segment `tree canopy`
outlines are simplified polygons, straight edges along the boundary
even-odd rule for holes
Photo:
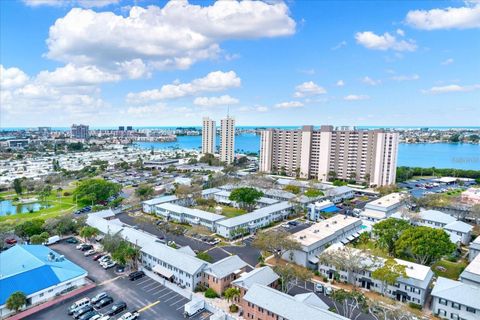
[[[21,309],[26,303],[27,302],[27,298],[25,294],[24,293],[20,291],[16,291],[11,294],[7,300],[6,303],[7,308],[11,310],[17,311]]]
[[[261,250],[266,251],[274,255],[275,259],[279,259],[286,252],[292,250],[297,250],[301,248],[300,243],[290,237],[290,233],[282,229],[277,229],[275,230],[260,232],[255,239],[253,243],[253,246]]]
[[[102,201],[106,201],[110,197],[120,192],[121,190],[121,185],[111,182],[106,181],[103,179],[88,179],[80,182],[76,189],[74,190],[73,194],[76,198],[78,202],[84,205],[95,204]]]
[[[248,211],[250,211],[255,207],[257,200],[263,196],[263,192],[256,189],[257,188],[245,187],[240,187],[242,188],[237,188],[231,191],[229,198],[229,200],[237,202],[240,206]]]
[[[333,265],[337,270],[345,270],[347,273],[347,281],[355,286],[356,286],[356,282],[354,274],[364,270],[368,269],[367,260],[364,253],[360,250],[349,247],[343,247],[336,250],[328,250],[321,253],[319,257],[319,260],[329,265]]]
[[[309,188],[311,189],[306,190],[304,194],[308,197],[311,198],[315,198],[321,196],[325,195],[324,194],[323,192],[317,189]]]
[[[15,191],[18,195],[21,195],[23,191],[23,187],[22,180],[23,179],[17,178],[13,180],[13,187]]]
[[[135,191],[135,195],[142,199],[146,199],[154,194],[154,190],[152,186],[147,184],[141,184]]]
[[[394,285],[399,277],[407,277],[406,272],[406,266],[398,264],[393,258],[386,260],[381,267],[375,269],[372,273],[372,278],[382,281],[382,294],[385,294],[386,288],[387,290],[387,285]]]
[[[277,265],[273,270],[280,276],[281,292],[287,293],[295,286],[298,280],[302,281],[306,281],[312,278],[313,276],[312,272],[306,268],[305,268],[291,264],[284,265]]]
[[[443,256],[450,254],[455,250],[456,246],[451,242],[448,234],[442,229],[436,229],[428,227],[420,226],[419,227],[411,228],[404,231],[395,244],[395,251],[398,256],[409,257],[413,258],[418,263],[428,265],[434,262]]]
[[[42,219],[31,219],[33,220],[28,220],[22,223],[15,226],[14,231],[17,236],[24,238],[31,237],[34,235],[38,235],[45,231],[44,227],[43,226],[45,221]]]
[[[408,229],[412,228],[408,221],[392,218],[390,218],[374,224],[373,229],[373,233],[377,238],[377,244],[378,246],[387,250],[389,254],[393,254],[395,251],[395,243],[403,232]]]
[[[96,228],[89,226],[84,226],[80,231],[79,235],[85,239],[90,239],[98,235],[99,234],[99,230]]]

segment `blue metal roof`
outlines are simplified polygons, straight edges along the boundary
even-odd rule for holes
[[[16,245],[0,254],[0,305],[3,305],[11,294],[16,291],[21,291],[27,295],[29,295],[47,288],[78,277],[84,275],[88,272],[45,246],[39,245]]]

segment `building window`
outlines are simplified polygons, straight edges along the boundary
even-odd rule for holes
[[[439,298],[439,304],[444,305],[446,306],[447,304],[447,300],[445,299]]]
[[[459,320],[459,318],[458,314],[452,313],[450,318],[455,320]]]
[[[459,310],[461,309],[460,304],[453,302],[452,303],[452,308]]]
[[[467,311],[472,313],[476,313],[476,309],[470,307],[466,307],[466,309]]]
[[[446,310],[440,309],[438,309],[438,315],[441,316],[446,316]]]

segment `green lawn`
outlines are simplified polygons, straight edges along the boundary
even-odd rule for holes
[[[437,262],[432,266],[432,270],[436,275],[454,280],[458,280],[459,276],[461,273],[465,268],[467,264],[466,263],[462,261],[456,262],[452,262],[445,260],[441,260]],[[446,269],[446,271],[441,271],[436,268],[438,266],[442,267]]]
[[[4,216],[0,216],[0,225],[15,224],[20,223],[24,221],[33,219],[40,218],[45,220],[51,218],[64,214],[72,212],[75,210],[76,206],[73,199],[73,196],[65,196],[57,197],[57,194],[54,190],[51,195],[46,198],[46,201],[51,207],[40,210],[36,212],[19,214]],[[32,198],[36,197],[36,194],[27,194],[22,196],[22,198]]]
[[[243,209],[238,208],[222,205],[216,205],[222,207],[222,215],[228,218],[230,218],[242,215],[246,213],[248,213]],[[196,206],[195,208],[206,211],[214,213],[216,213],[216,212],[215,208],[209,207],[200,206]]]
[[[386,250],[379,248],[375,246],[375,242],[371,240],[364,244],[358,243],[354,244],[356,245],[350,244],[347,245],[352,246],[359,249],[367,251],[376,256],[377,256],[385,258],[391,258]]]

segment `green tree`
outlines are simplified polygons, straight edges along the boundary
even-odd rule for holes
[[[256,204],[258,199],[259,199],[263,196],[263,192],[251,187],[240,187],[242,188],[237,188],[231,191],[229,198],[229,200],[237,202],[241,207],[248,211],[252,211]]]
[[[362,244],[366,244],[370,240],[370,236],[368,232],[362,232],[359,237],[358,239],[358,243]]]
[[[373,225],[373,233],[377,239],[377,245],[381,248],[386,249],[391,256],[395,251],[395,243],[403,232],[408,229],[413,228],[407,221],[393,218],[390,218],[379,222]]]
[[[229,302],[233,301],[236,298],[240,296],[240,291],[238,288],[232,287],[230,287],[226,289],[223,295],[225,295],[224,296],[228,303]]]
[[[11,294],[8,298],[6,302],[6,307],[11,310],[13,310],[17,313],[27,302],[27,298],[25,294],[21,291],[16,291]]]
[[[324,194],[323,192],[317,189],[315,189],[311,188],[311,189],[306,190],[304,194],[308,197],[311,198],[317,198],[315,197],[323,196]]]
[[[211,255],[210,255],[206,252],[200,252],[195,256],[198,258],[207,262],[213,262],[213,259]]]
[[[301,190],[299,186],[292,185],[288,185],[284,187],[284,190],[290,192],[294,194],[298,194],[302,191]]]
[[[381,281],[382,285],[382,295],[384,295],[387,289],[388,285],[394,285],[399,277],[407,278],[406,271],[406,266],[398,264],[393,258],[384,261],[382,266],[376,269],[372,273],[372,278]]]
[[[299,250],[301,246],[299,242],[291,238],[291,234],[282,229],[275,229],[275,230],[260,232],[257,236],[253,242],[253,246],[261,250],[266,251],[274,255],[274,256],[277,261],[281,258],[283,254],[289,251],[295,250]]]
[[[379,191],[380,196],[384,196],[387,195],[391,193],[398,192],[400,189],[394,184],[390,185],[387,185],[378,187],[375,189],[378,193]]]
[[[142,184],[144,185],[140,185],[135,191],[135,195],[142,199],[146,199],[150,197],[154,194],[154,190],[152,186],[147,184]]]
[[[451,254],[456,248],[455,244],[452,243],[448,234],[442,229],[436,229],[428,227],[420,226],[419,227],[411,228],[404,231],[395,244],[395,251],[397,255],[404,257],[412,257],[418,264],[429,265],[443,256]]]
[[[21,195],[23,192],[23,188],[22,179],[18,178],[17,178],[13,180],[13,187],[17,195]]]
[[[343,289],[333,291],[332,298],[335,310],[337,313],[349,319],[358,319],[368,308],[368,302],[365,296],[361,292],[357,291],[347,291]]]
[[[94,204],[102,201],[106,201],[109,197],[114,195],[121,191],[121,185],[114,183],[106,181],[103,179],[90,179],[80,182],[76,188],[73,193],[74,197],[78,200],[78,202],[84,205]]]
[[[40,234],[45,231],[44,227],[43,226],[45,221],[41,219],[31,219],[33,220],[28,220],[22,223],[15,226],[14,231],[16,235],[22,238],[33,237],[31,236],[36,235]]]
[[[80,231],[79,235],[85,239],[87,241],[88,241],[99,234],[99,230],[96,228],[89,226],[84,226]]]
[[[48,240],[49,236],[48,232],[42,232],[41,234],[37,234],[30,237],[30,244],[38,245],[41,244],[45,243]]]
[[[298,281],[305,281],[309,280],[313,277],[313,273],[309,270],[305,268],[291,264],[284,265],[278,265],[274,267],[274,271],[278,274],[280,278],[281,290],[282,292],[287,293],[296,285]]]

